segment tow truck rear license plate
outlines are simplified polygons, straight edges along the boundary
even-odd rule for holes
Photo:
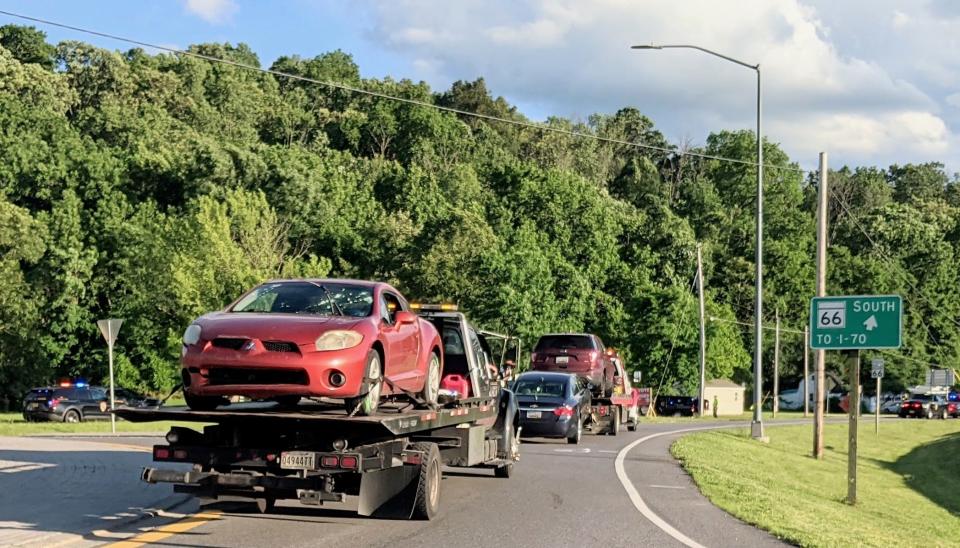
[[[526,413],[526,417],[530,419],[537,419],[541,418],[541,411],[527,411]]]
[[[299,469],[312,470],[316,468],[316,453],[310,452],[292,451],[294,452],[282,452],[280,464],[282,469]]]

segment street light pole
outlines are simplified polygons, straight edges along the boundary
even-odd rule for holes
[[[753,70],[757,74],[756,131],[757,153],[757,166],[755,266],[755,302],[754,393],[754,409],[751,431],[753,439],[765,439],[761,412],[762,394],[762,346],[763,270],[762,240],[763,230],[763,172],[762,127],[762,98],[761,73],[759,64],[750,64],[699,46],[686,44],[656,45],[634,45],[631,49],[648,50],[673,49],[694,49]]]

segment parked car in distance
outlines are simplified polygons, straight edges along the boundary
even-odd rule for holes
[[[161,399],[147,397],[130,390],[123,388],[115,388],[114,393],[114,398],[116,407],[126,406],[127,407],[155,409],[160,407],[161,403]],[[109,390],[107,387],[107,396],[109,399]]]
[[[599,337],[593,334],[577,333],[555,333],[541,336],[535,346],[531,356],[531,369],[535,371],[552,371],[573,373],[586,379],[592,386],[593,394],[600,396],[609,396],[614,385],[615,367]]]
[[[940,419],[955,418],[960,418],[960,402],[943,400],[944,401],[940,408],[938,415]]]
[[[900,418],[913,417],[924,417],[930,419],[940,416],[941,410],[947,403],[944,397],[936,395],[918,394],[914,394],[909,399],[902,403],[898,414]]]
[[[376,412],[381,395],[408,392],[431,404],[437,403],[442,369],[442,342],[435,326],[412,312],[407,301],[395,288],[380,282],[328,279],[271,280],[250,290],[224,310],[203,315],[186,328],[183,338],[181,373],[186,403],[193,410],[213,410],[233,395],[258,400],[273,400],[285,406],[295,406],[302,397],[324,397],[344,400],[345,408],[367,416]]]
[[[663,395],[656,398],[655,409],[658,415],[663,416],[692,416],[696,413],[698,408],[696,399],[688,396],[681,396]]]
[[[565,438],[569,444],[579,444],[583,431],[583,424],[587,414],[586,409],[591,404],[591,393],[585,380],[577,375],[564,373],[531,371],[520,374],[512,385],[520,411],[520,430],[523,437]]]
[[[106,388],[97,386],[89,386],[84,383],[78,383],[74,385],[63,385],[55,387],[41,387],[30,390],[23,399],[23,416],[26,421],[58,421],[75,423],[87,420],[105,419],[109,418],[109,396]]]

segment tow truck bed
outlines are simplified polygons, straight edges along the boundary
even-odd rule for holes
[[[355,437],[372,439],[380,437],[398,436],[466,423],[496,416],[498,411],[495,398],[474,398],[458,401],[455,406],[442,407],[435,410],[414,409],[411,403],[383,403],[375,416],[349,415],[340,403],[313,402],[292,408],[285,408],[273,403],[250,403],[236,404],[212,411],[198,411],[183,407],[171,407],[156,409],[119,408],[114,412],[117,416],[132,422],[171,421],[207,423],[235,423],[254,424],[265,427],[295,427],[312,430],[340,430],[349,429]]]

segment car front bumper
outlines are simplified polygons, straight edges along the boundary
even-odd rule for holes
[[[362,389],[369,347],[362,344],[352,348],[332,351],[280,352],[232,350],[207,346],[203,348],[188,347],[181,357],[182,371],[185,387],[193,396],[241,396],[258,399],[286,396],[346,398],[359,396]],[[336,372],[345,376],[342,386],[334,386],[330,378]]]

